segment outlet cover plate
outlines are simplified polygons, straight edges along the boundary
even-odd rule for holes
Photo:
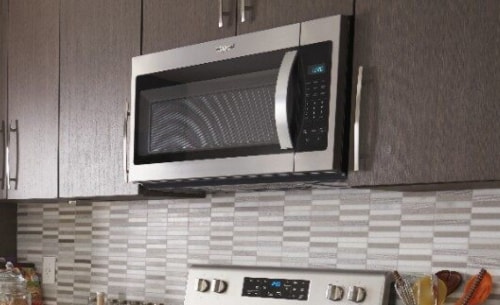
[[[45,284],[55,284],[56,280],[56,257],[43,257],[43,264],[42,283]]]

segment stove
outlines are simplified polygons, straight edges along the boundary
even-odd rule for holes
[[[357,304],[376,305],[388,305],[390,290],[390,273],[379,271],[299,269],[291,268],[251,267],[194,265],[190,268],[187,282],[186,295],[184,305],[319,305],[353,305]]]

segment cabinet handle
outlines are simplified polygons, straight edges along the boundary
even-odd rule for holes
[[[248,4],[247,6],[247,0],[240,0],[240,6],[239,4],[240,14],[240,22],[243,23],[247,21],[246,15],[246,11],[248,10],[252,10],[253,8],[252,4],[254,3],[252,1],[249,6]]]
[[[223,21],[223,0],[218,0],[219,6],[219,14],[218,27],[221,28],[224,26]]]
[[[128,122],[130,113],[131,112],[127,111],[126,116],[124,120],[123,141],[123,170],[125,177],[125,181],[128,182],[128,146],[127,148],[128,140]]]
[[[245,0],[240,0],[240,19],[241,17],[240,22],[242,23],[246,22],[245,9]]]
[[[354,160],[353,171],[359,171],[359,161],[360,163],[359,154],[359,141],[360,135],[359,137],[360,114],[360,108],[361,96],[362,86],[363,72],[363,68],[361,65],[358,70],[357,86],[356,91],[355,109],[354,128]]]
[[[7,160],[6,147],[7,149],[6,142],[6,137],[5,122],[3,119],[2,122],[0,131],[3,135],[2,134],[3,146],[4,155],[3,162],[3,167],[2,171],[3,171],[1,179],[0,177],[1,185],[1,189],[3,190],[5,189],[6,179],[5,180],[6,172],[6,165]]]
[[[15,182],[15,190],[17,190],[18,186],[19,161],[19,129],[18,120],[15,120],[15,127],[12,127],[12,125],[10,122],[8,128],[5,133],[6,144],[5,155],[5,177],[7,186],[7,190],[11,189],[10,181]],[[16,145],[16,178],[10,178],[10,160],[9,156],[10,146],[10,133],[12,132],[16,133],[17,138]]]
[[[224,26],[223,17],[226,16],[230,16],[230,12],[228,11],[224,11],[223,6],[224,0],[218,0],[219,10],[218,22],[218,26],[219,28],[223,28]]]

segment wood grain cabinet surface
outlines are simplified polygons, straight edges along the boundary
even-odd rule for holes
[[[17,132],[10,132],[9,161],[10,177],[17,180],[11,182],[11,187],[7,195],[7,199],[56,198],[58,194],[58,122],[59,58],[59,0],[12,0],[8,2],[9,15],[8,20],[8,113],[1,118],[12,128],[16,128],[17,121]]]
[[[61,4],[61,32],[60,45],[61,55],[60,78],[60,156],[59,171],[60,197],[88,197],[138,194],[137,185],[126,184],[124,169],[124,150],[123,141],[126,106],[130,101],[131,58],[140,54],[141,2],[136,0],[63,0]]]
[[[238,34],[253,32],[305,21],[335,15],[353,15],[353,4],[354,0],[258,0],[237,0],[238,4],[238,9],[237,30]],[[244,15],[244,22],[242,22],[242,12]]]
[[[349,172],[349,183],[353,186],[397,185],[485,181],[500,181],[500,2],[492,0],[479,2],[471,0],[416,1],[357,0],[354,45],[354,67],[364,66],[361,97],[360,142],[360,172]]]
[[[143,30],[142,53],[145,54],[208,41],[271,28],[337,14],[352,15],[353,11],[353,0],[244,0],[209,0],[205,1],[191,0],[143,0]],[[242,23],[242,12],[244,12],[244,19]],[[222,15],[222,24],[218,23]],[[222,9],[218,4],[222,3]]]
[[[8,49],[7,51],[8,17],[8,0],[0,0],[0,128],[5,128],[5,121],[7,117],[7,85],[8,87],[7,78],[7,57]],[[0,199],[5,199],[7,195],[4,182],[4,165],[3,162],[0,166]],[[4,140],[3,133],[0,133],[0,144],[1,142],[0,151],[0,160],[4,160]]]
[[[123,167],[123,137],[126,106],[130,101],[131,58],[135,56],[337,14],[352,15],[355,11],[354,54],[354,72],[360,65],[364,67],[361,98],[360,143],[361,171],[349,171],[348,183],[353,186],[403,185],[476,181],[500,181],[500,44],[500,5],[498,1],[451,0],[418,2],[406,0],[355,0],[337,0],[221,0],[222,8],[217,0],[63,0],[0,0],[0,77],[0,120],[19,123],[19,134],[12,133],[11,149],[13,177],[18,179],[18,189],[8,193],[0,189],[0,198],[47,198],[94,197],[138,194],[137,186],[125,183]],[[356,72],[352,82],[356,87]]]
[[[236,2],[233,0],[221,0],[222,4],[222,11],[219,5],[219,1],[215,0],[207,0],[203,1],[195,0],[143,0],[143,22],[142,53],[145,54],[218,39],[236,35],[235,15],[236,9]],[[219,24],[219,16],[222,16],[222,24]]]

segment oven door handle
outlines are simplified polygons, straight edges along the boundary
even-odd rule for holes
[[[291,149],[293,146],[291,139],[288,117],[288,85],[294,63],[297,55],[297,50],[286,52],[283,58],[279,69],[276,86],[275,95],[275,119],[277,132],[279,143],[281,149]]]

